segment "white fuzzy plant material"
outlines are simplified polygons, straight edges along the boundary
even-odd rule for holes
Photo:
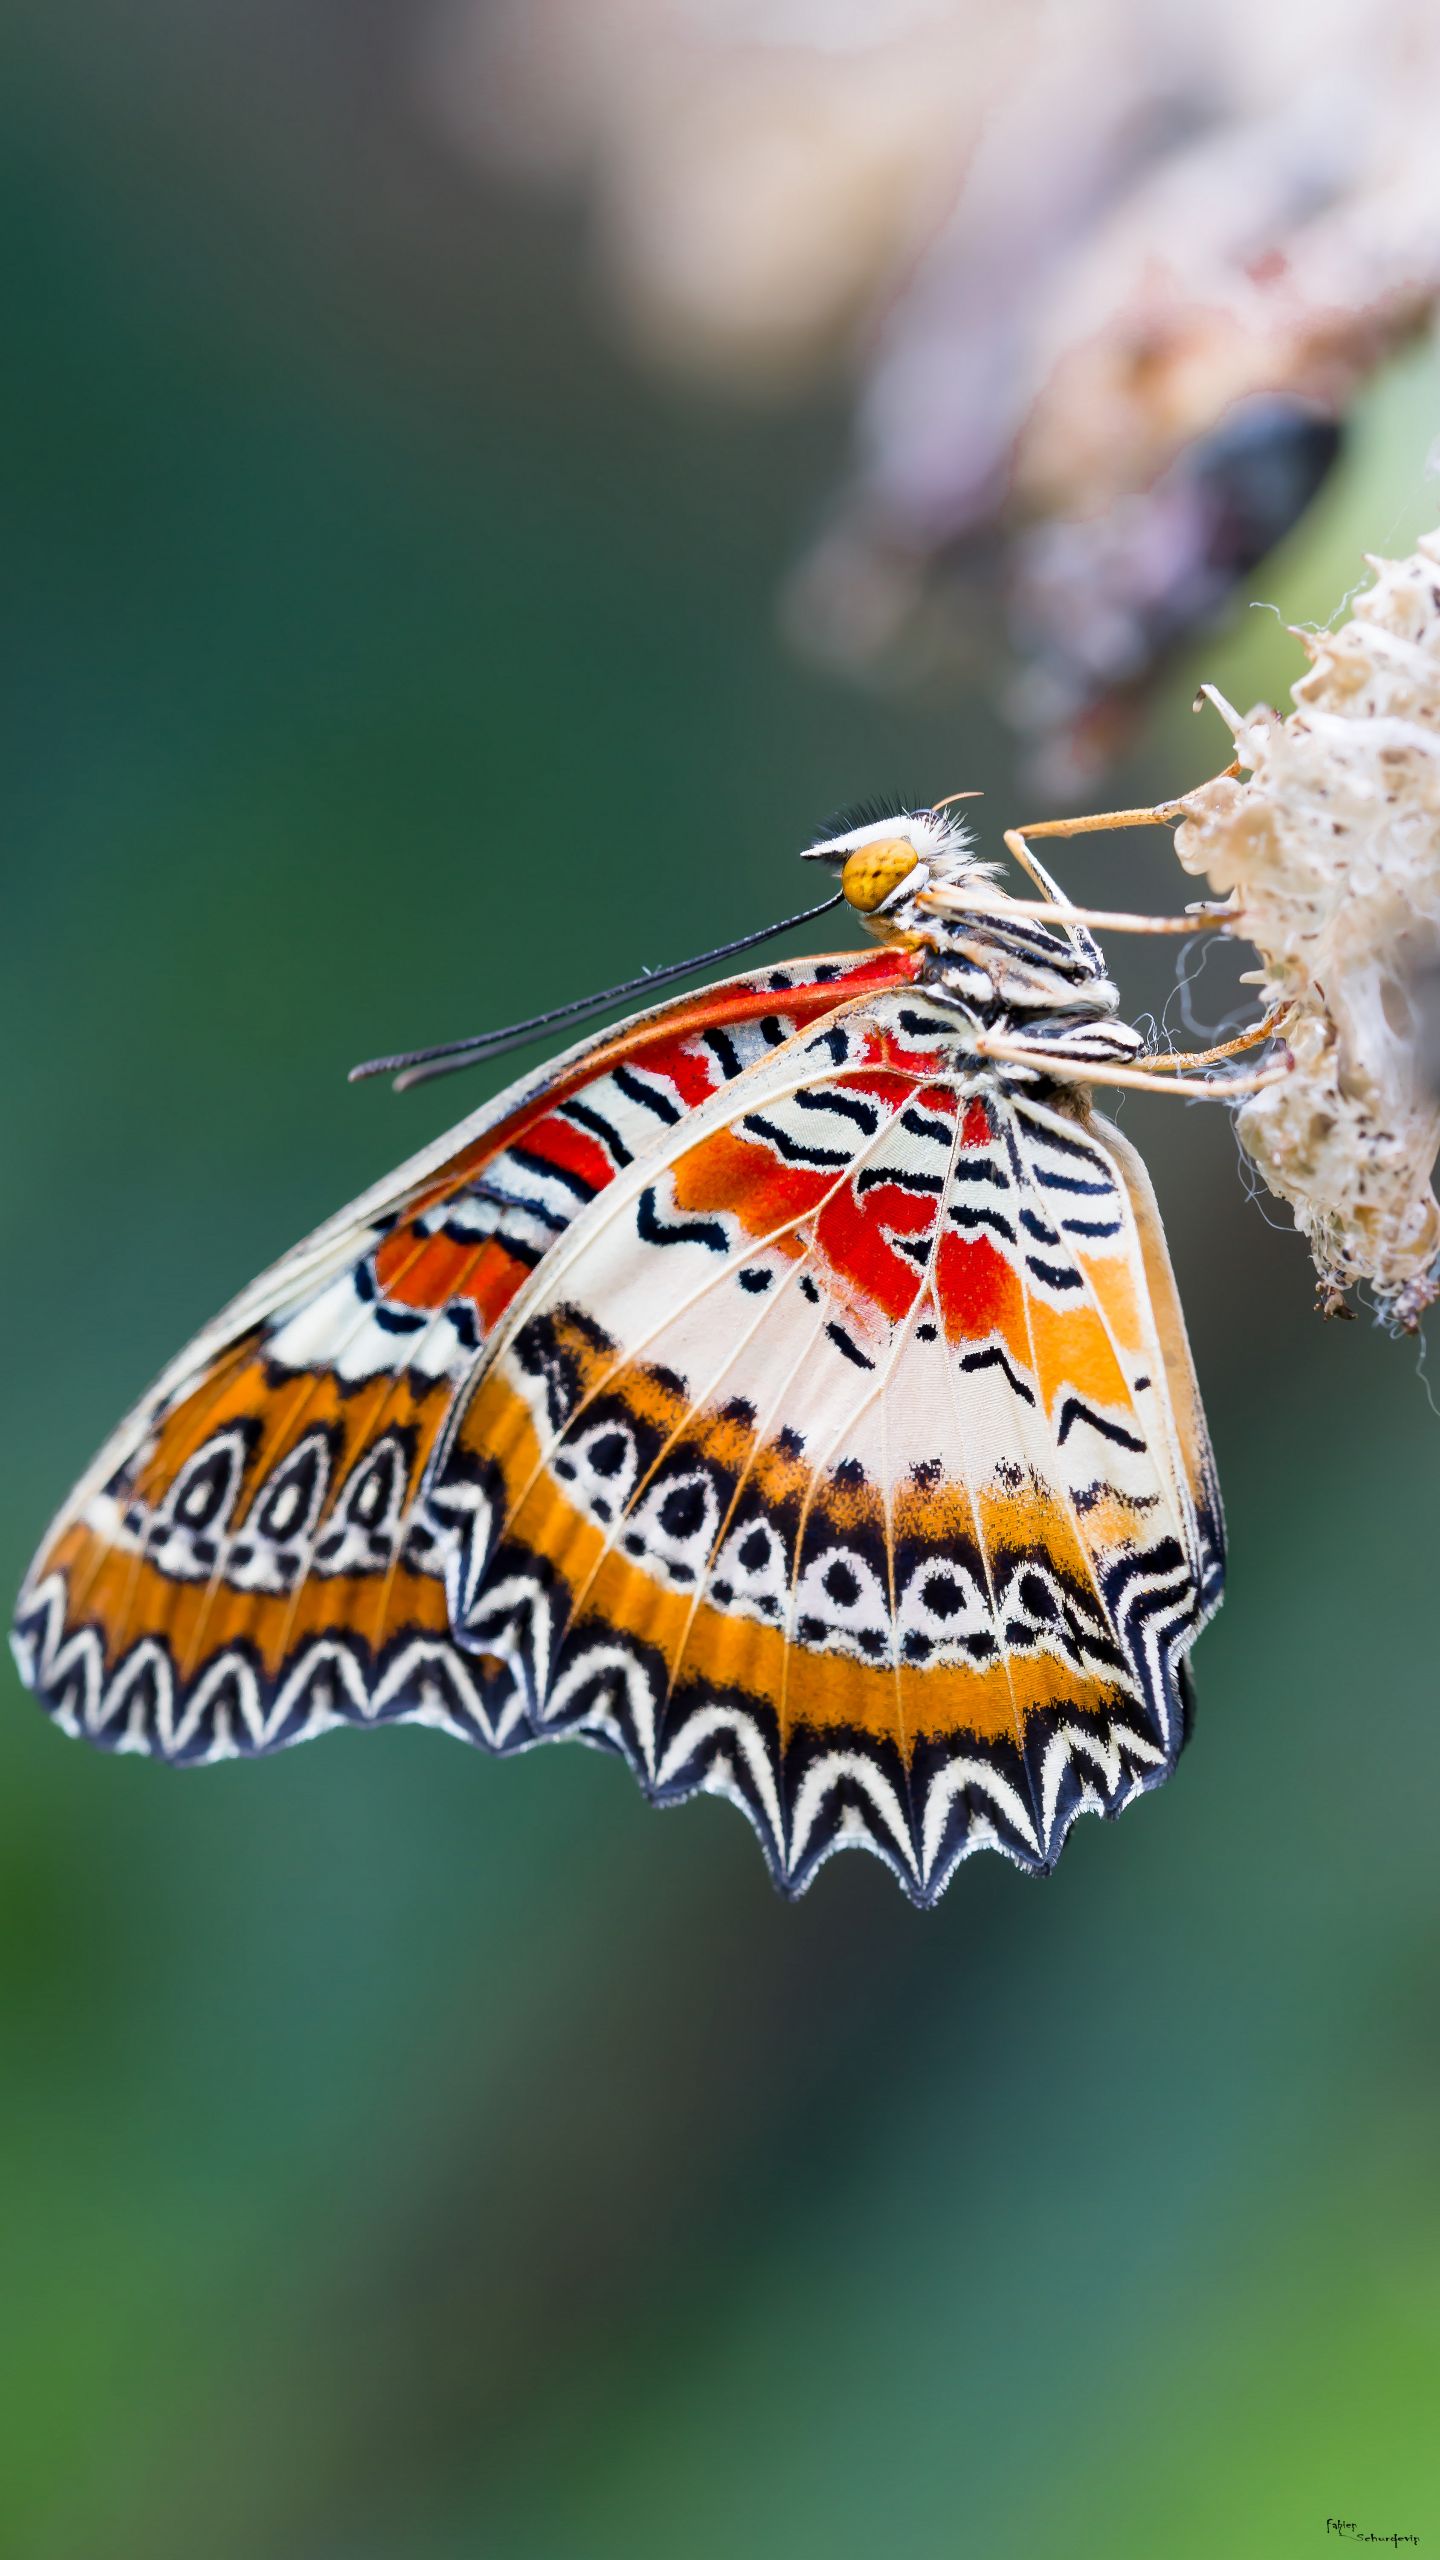
[[[1383,1319],[1411,1329],[1440,1290],[1440,1208],[1431,1182],[1440,1145],[1440,1105],[1419,1057],[1415,990],[1440,951],[1440,532],[1402,561],[1370,560],[1375,579],[1338,630],[1298,634],[1312,659],[1285,718],[1263,708],[1242,719],[1207,688],[1232,731],[1243,778],[1219,778],[1188,797],[1175,845],[1181,864],[1235,902],[1233,928],[1260,951],[1265,1002],[1291,1007],[1284,1031],[1295,1071],[1252,1097],[1237,1114],[1239,1137],[1272,1191],[1288,1203],[1313,1252],[1326,1313],[1342,1312],[1346,1290],[1361,1286]]]

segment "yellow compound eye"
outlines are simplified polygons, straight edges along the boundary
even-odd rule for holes
[[[846,858],[841,875],[841,886],[847,901],[861,913],[873,913],[917,866],[917,856],[913,846],[906,840],[897,838],[876,841],[857,848]]]

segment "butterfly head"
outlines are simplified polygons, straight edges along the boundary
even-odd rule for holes
[[[804,856],[835,866],[846,902],[885,940],[913,932],[922,919],[912,903],[922,891],[938,884],[978,883],[991,877],[991,868],[974,857],[969,830],[950,809],[898,807],[853,810],[828,823],[825,833],[807,848]]]

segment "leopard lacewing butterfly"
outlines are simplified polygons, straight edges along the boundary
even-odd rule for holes
[[[54,1524],[22,1590],[14,1641],[23,1676],[67,1733],[183,1764],[271,1751],[334,1727],[418,1720],[502,1754],[570,1736],[619,1752],[654,1803],[717,1792],[749,1816],[781,1889],[797,1894],[837,1848],[873,1850],[924,1905],[978,1846],[1047,1871],[1078,1811],[1113,1812],[1169,1775],[1187,1733],[1187,1650],[1220,1599],[1224,1554],[1218,1490],[1177,1297],[1148,1179],[1135,1152],[1090,1102],[1095,1081],[1144,1081],[1097,943],[1037,863],[1042,903],[999,896],[960,819],[946,806],[853,815],[812,846],[879,947],[750,970],[579,1038],[317,1231],[238,1298],[173,1364],[99,1457]],[[507,1047],[523,1027],[380,1064],[414,1079]],[[543,1018],[552,1025],[654,984],[650,978]]]

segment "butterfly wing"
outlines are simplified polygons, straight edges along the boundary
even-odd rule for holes
[[[720,1791],[747,1811],[782,1887],[798,1892],[834,1848],[861,1844],[879,1853],[917,1902],[933,1901],[961,1857],[983,1844],[1045,1869],[1080,1809],[1112,1811],[1168,1774],[1184,1739],[1183,1655],[1218,1598],[1222,1557],[1212,1469],[1164,1249],[1143,1173],[1106,1124],[981,1075],[953,1073],[953,1025],[895,993],[837,1014],[712,1101],[609,1187],[557,1245],[457,1404],[431,1466],[427,1497],[447,1551],[449,1619],[497,1726],[512,1718],[537,1738],[575,1734],[622,1751],[654,1801]]]
[[[248,1290],[179,1357],[107,1446],[52,1528],[21,1593],[14,1642],[22,1674],[65,1729],[107,1746],[191,1761],[276,1747],[339,1722],[408,1717],[440,1723],[496,1749],[530,1738],[513,1705],[494,1715],[474,1660],[450,1636],[444,1579],[445,1543],[422,1498],[427,1469],[460,1385],[482,1364],[512,1302],[595,1198],[726,1086],[862,990],[903,980],[913,963],[884,951],[769,969],[660,1006],[574,1048],[506,1093],[312,1236]]]

